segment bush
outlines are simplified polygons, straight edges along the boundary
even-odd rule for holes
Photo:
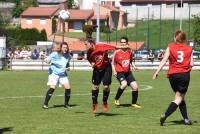
[[[96,31],[97,26],[95,25],[83,25],[83,28],[82,29],[85,34],[86,32],[86,38],[92,38],[92,33]]]
[[[47,39],[46,31],[44,30],[41,31],[41,32],[34,28],[33,29],[29,29],[13,28],[15,29],[11,28],[6,30],[6,34],[8,39],[8,43],[7,41],[9,47],[18,46],[35,45],[36,43],[36,41],[40,41],[40,40],[44,41],[48,40]]]
[[[105,33],[110,33],[111,31],[109,27],[110,26],[107,26],[103,24],[104,25],[100,25],[100,32]]]

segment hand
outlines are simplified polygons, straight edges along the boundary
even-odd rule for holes
[[[70,71],[70,70],[69,66],[67,69],[66,67],[66,71]]]
[[[117,75],[117,72],[113,72],[113,74],[116,78]]]
[[[95,63],[91,63],[91,67],[94,68],[95,67]]]
[[[152,78],[154,81],[158,76],[158,74],[156,73],[155,72]]]

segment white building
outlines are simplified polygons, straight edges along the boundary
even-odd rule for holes
[[[80,9],[92,9],[93,7],[93,3],[97,3],[97,0],[77,0],[79,3]],[[122,0],[100,0],[100,3],[103,5],[108,5],[118,7],[120,7],[120,1]]]
[[[120,8],[123,10],[126,10],[128,13],[128,21],[131,22],[135,21],[136,19],[141,20],[148,19],[160,19],[160,12],[161,14],[162,19],[175,19],[181,19],[179,18],[188,19],[190,15],[191,18],[192,16],[192,15],[200,13],[200,0],[182,0],[182,7],[181,4],[181,0],[121,0],[120,4],[121,4]]]

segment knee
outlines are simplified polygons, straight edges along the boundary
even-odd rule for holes
[[[130,83],[132,91],[138,91],[138,87],[137,83],[133,82],[131,82],[131,85]]]
[[[121,84],[121,89],[125,89],[127,86],[127,81],[122,81]]]
[[[104,89],[105,91],[109,91],[110,90],[109,86],[105,85],[104,84]]]
[[[97,85],[93,85],[93,90],[99,90],[99,86]]]

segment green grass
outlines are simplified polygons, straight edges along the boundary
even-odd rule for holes
[[[172,20],[162,20],[161,25],[159,20],[153,20],[149,21],[149,48],[155,49],[160,48],[166,48],[167,44],[173,40],[174,28],[175,25],[175,30],[179,29],[179,27],[180,21],[176,20],[174,24],[174,21]],[[138,22],[138,25],[134,27],[129,28],[122,30],[118,30],[116,35],[116,32],[112,32],[110,35],[102,33],[101,33],[100,37],[101,41],[108,41],[110,37],[110,41],[116,41],[116,38],[119,42],[121,36],[128,36],[129,40],[132,41],[144,41],[145,43],[147,42],[148,22],[146,21],[143,22]],[[192,25],[192,20],[190,23],[190,34],[189,31],[189,22],[188,20],[184,20],[183,23],[182,28],[188,35],[188,36],[192,37],[193,30]],[[64,35],[73,38],[85,38],[85,33],[81,32],[80,33],[74,32],[69,32]],[[96,34],[97,33],[93,33],[93,37],[95,38]],[[161,27],[161,33],[160,30],[160,25]],[[137,35],[136,33],[137,31]],[[161,39],[161,43],[160,41]]]
[[[39,71],[0,71],[0,81],[1,85],[0,90],[0,134],[5,129],[5,134],[9,133],[16,134],[199,134],[200,127],[199,122],[200,122],[199,81],[200,71],[193,71],[191,74],[191,81],[189,90],[186,97],[189,115],[195,122],[192,126],[187,126],[178,123],[182,119],[179,110],[178,110],[171,116],[167,119],[167,121],[163,127],[159,126],[159,117],[161,113],[165,111],[168,105],[174,98],[173,92],[171,91],[169,83],[164,72],[161,72],[158,79],[154,81],[151,79],[153,71],[141,71],[134,73],[140,87],[140,89],[143,89],[145,84],[154,87],[150,90],[140,92],[138,102],[144,107],[141,109],[135,109],[128,107],[123,107],[117,108],[113,105],[114,95],[118,86],[118,83],[114,77],[111,89],[112,93],[109,99],[109,112],[106,114],[100,114],[96,117],[93,117],[91,110],[91,95],[86,95],[90,93],[91,87],[90,81],[91,77],[91,72],[73,71],[69,73],[72,90],[71,104],[76,105],[71,109],[65,109],[61,106],[63,103],[63,97],[58,97],[54,96],[51,100],[49,106],[51,107],[47,110],[41,109],[44,98],[29,98],[7,99],[3,97],[36,96],[45,96],[47,89],[46,85],[47,77],[47,72]],[[129,104],[131,99],[131,94],[127,90],[123,95],[120,100],[122,104]],[[58,88],[54,95],[63,94],[64,90],[60,88]],[[100,93],[99,98],[99,112],[101,112],[102,95]],[[57,108],[53,106],[57,104]]]

